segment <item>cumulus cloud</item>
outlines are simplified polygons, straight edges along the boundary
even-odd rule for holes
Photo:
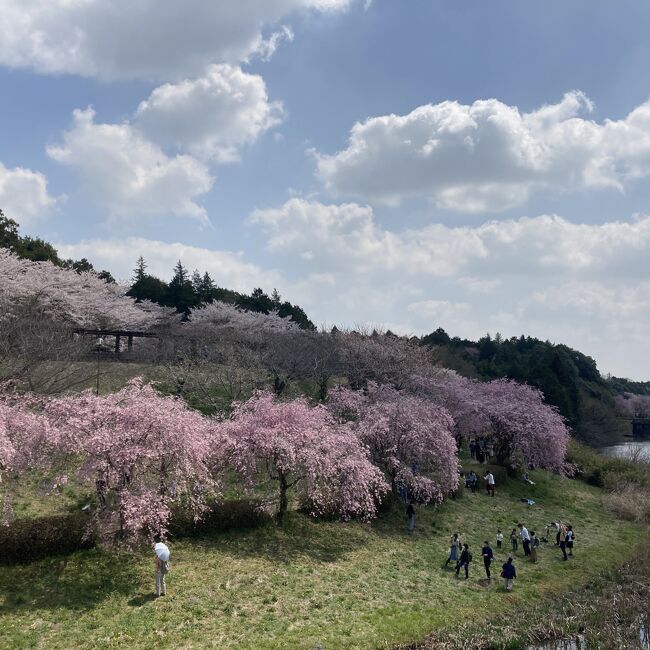
[[[387,115],[368,119],[353,126],[347,148],[332,155],[315,152],[318,176],[331,193],[363,200],[397,204],[410,197],[430,197],[441,208],[468,213],[505,210],[524,203],[533,192],[543,189],[558,192],[595,188],[615,188],[622,191],[630,181],[650,176],[650,101],[639,106],[623,119],[598,123],[585,117],[594,107],[582,92],[574,91],[566,94],[560,102],[526,113],[495,99],[482,100],[466,105],[451,101],[421,106],[406,115]]]
[[[0,207],[8,218],[12,218],[24,226],[30,224],[50,211],[56,203],[57,199],[53,197],[48,193],[46,177],[41,173],[20,167],[9,169],[0,162]]]
[[[194,218],[207,223],[206,210],[196,202],[196,198],[208,192],[212,185],[213,179],[205,165],[188,155],[167,156],[159,146],[147,140],[129,124],[99,124],[94,121],[95,113],[90,109],[74,111],[72,128],[63,134],[63,141],[60,145],[47,147],[47,153],[52,159],[76,169],[89,194],[113,216],[139,216],[171,214],[177,216]]]
[[[177,79],[187,75],[200,74],[207,64],[218,62],[238,62],[259,51],[268,57],[277,45],[280,37],[264,39],[264,31],[299,10],[338,11],[346,10],[354,0],[239,0],[235,2],[192,0],[181,2],[161,2],[157,0],[57,0],[0,0],[0,64],[12,67],[27,67],[43,73],[71,73],[111,80],[137,78],[160,80]]]
[[[241,252],[218,250],[135,237],[130,237],[124,240],[100,239],[87,240],[74,244],[57,244],[56,246],[62,257],[78,259],[85,257],[91,260],[97,268],[108,268],[116,277],[126,280],[132,277],[137,257],[142,256],[147,264],[147,272],[166,280],[171,279],[175,265],[179,259],[189,270],[198,269],[202,272],[207,271],[218,285],[243,292],[249,292],[256,287],[262,287],[269,291],[274,287],[282,287],[282,278],[275,272],[245,261]]]
[[[353,325],[363,321],[388,325],[397,331],[427,333],[442,325],[451,335],[475,338],[489,331],[511,336],[524,333],[566,343],[593,355],[607,371],[638,376],[638,354],[650,355],[646,324],[650,318],[650,287],[646,271],[650,248],[650,215],[600,224],[576,224],[554,215],[486,222],[474,227],[450,227],[438,224],[395,232],[378,225],[371,208],[353,203],[328,205],[295,197],[279,208],[255,211],[250,218],[265,234],[269,251],[277,255],[278,265],[292,284],[292,294],[314,320]]]
[[[187,79],[175,84],[165,84],[155,89],[147,100],[140,103],[133,123],[150,139],[163,147],[172,147],[183,150],[195,156],[220,162],[230,162],[239,159],[239,149],[243,146],[252,143],[267,130],[281,122],[283,118],[283,109],[280,102],[269,102],[264,80],[259,76],[243,72],[239,67],[226,64],[216,64],[209,67],[204,75],[195,79]]]

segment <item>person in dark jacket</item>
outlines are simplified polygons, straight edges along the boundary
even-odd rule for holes
[[[506,591],[511,591],[513,587],[514,581],[516,577],[516,569],[512,562],[512,557],[509,557],[507,561],[503,565],[501,574],[504,579],[504,584]]]
[[[460,569],[464,567],[465,573],[465,579],[468,579],[469,575],[469,564],[471,561],[471,555],[469,551],[469,546],[465,543],[459,560],[457,566],[456,571],[456,575],[459,576]]]
[[[490,546],[488,541],[484,541],[484,546],[482,549],[482,553],[486,575],[489,581],[491,579],[490,566],[494,558],[493,550]]]
[[[407,529],[409,533],[413,533],[415,525],[415,513],[414,502],[410,501],[406,509],[407,521]]]

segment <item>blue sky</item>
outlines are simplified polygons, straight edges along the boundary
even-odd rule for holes
[[[645,216],[650,190],[650,44],[647,34],[650,4],[635,2],[439,2],[424,0],[251,0],[232,2],[99,0],[73,5],[62,0],[0,0],[0,89],[0,206],[27,231],[57,243],[65,254],[85,257],[125,279],[141,253],[157,275],[168,275],[179,256],[189,268],[208,269],[221,285],[244,290],[277,287],[285,297],[304,306],[315,322],[382,325],[406,333],[423,333],[441,325],[453,335],[476,337],[488,331],[510,336],[525,333],[572,345],[595,357],[604,372],[647,379],[649,296],[650,219]]]

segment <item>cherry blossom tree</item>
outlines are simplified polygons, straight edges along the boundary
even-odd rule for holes
[[[565,420],[555,407],[545,403],[542,392],[532,386],[505,379],[500,379],[482,384],[487,413],[496,445],[495,449],[498,461],[502,464],[520,468],[530,465],[562,473],[565,468],[565,458],[569,435]]]
[[[347,331],[337,331],[335,338],[339,346],[340,363],[342,372],[348,379],[350,386],[355,389],[364,387],[368,380],[401,388],[405,386],[409,377],[415,374],[427,374],[434,369],[428,357],[429,352],[415,341],[389,333]]]
[[[459,467],[456,444],[452,433],[454,421],[446,410],[407,392],[370,382],[365,391],[354,391],[344,388],[339,388],[331,392],[330,407],[337,418],[344,420],[350,418],[355,422],[355,428],[360,438],[370,448],[373,460],[387,475],[395,492],[399,483],[405,484],[414,498],[423,503],[432,502],[441,503],[445,495],[457,490],[459,478]]]
[[[171,310],[149,303],[138,303],[125,295],[129,287],[106,282],[92,272],[77,273],[73,270],[59,267],[50,262],[34,262],[19,258],[5,249],[0,249],[0,312],[4,318],[11,314],[15,305],[31,304],[41,317],[53,318],[81,328],[120,328],[136,330],[147,330],[172,317]]]
[[[124,537],[165,532],[172,503],[178,503],[189,508],[198,519],[206,506],[206,498],[219,494],[219,485],[215,478],[219,473],[221,458],[220,451],[227,447],[223,429],[195,411],[189,410],[181,399],[160,396],[152,387],[137,379],[119,392],[104,396],[85,393],[49,399],[44,404],[44,413],[53,427],[46,446],[55,454],[81,460],[77,478],[96,489],[100,507],[97,520],[101,530],[108,534],[119,532]]]
[[[619,413],[627,417],[638,418],[645,418],[650,417],[650,396],[634,394],[632,393],[626,393],[623,395],[618,395],[616,398],[616,406]]]
[[[565,421],[556,408],[546,403],[541,391],[528,385],[505,379],[483,382],[452,375],[427,378],[419,377],[413,378],[410,387],[414,392],[449,410],[456,422],[457,434],[466,436],[481,434],[491,437],[494,443],[497,461],[511,468],[522,468],[531,465],[559,472],[564,471],[564,461],[569,434]]]
[[[370,462],[368,450],[364,447],[349,426],[338,424],[323,406],[311,407],[304,397],[288,401],[279,401],[269,392],[259,392],[249,400],[236,406],[227,427],[232,444],[230,457],[232,464],[250,486],[256,484],[262,475],[276,487],[279,520],[287,513],[289,489],[295,489],[301,502],[309,506],[312,514],[335,513],[344,518],[356,517],[371,518],[376,515],[376,503],[388,489],[380,471]]]
[[[51,423],[40,414],[31,410],[29,402],[25,400],[21,394],[15,391],[15,386],[5,383],[0,388],[0,511],[6,514],[11,510],[11,505],[7,498],[11,496],[5,493],[6,477],[17,477],[31,469],[47,466],[51,460],[46,451],[46,442],[53,434]]]

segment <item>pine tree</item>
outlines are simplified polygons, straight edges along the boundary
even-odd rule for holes
[[[143,257],[141,255],[136,262],[136,267],[133,272],[134,272],[133,281],[134,284],[139,281],[143,280],[147,276],[146,271],[147,265]]]

